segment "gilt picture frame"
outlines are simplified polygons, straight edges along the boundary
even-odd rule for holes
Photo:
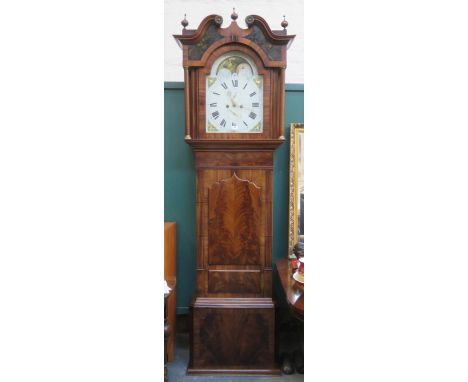
[[[290,163],[289,186],[289,228],[288,253],[291,257],[294,245],[298,242],[300,234],[304,235],[304,213],[303,209],[304,205],[304,123],[292,123],[290,126]]]

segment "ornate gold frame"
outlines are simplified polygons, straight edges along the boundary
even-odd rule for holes
[[[298,181],[298,163],[299,153],[298,136],[300,132],[304,133],[304,123],[292,123],[290,126],[290,166],[289,189],[289,232],[288,253],[291,257],[292,250],[298,239],[298,206],[297,202],[298,198],[298,191],[297,187]]]

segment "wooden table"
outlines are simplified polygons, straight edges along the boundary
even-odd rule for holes
[[[281,283],[282,288],[286,296],[287,302],[293,313],[297,318],[303,321],[304,319],[304,284],[301,284],[295,281],[292,276],[292,271],[290,267],[289,260],[285,258],[277,261],[276,266],[279,276]]]

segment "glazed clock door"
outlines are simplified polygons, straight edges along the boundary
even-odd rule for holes
[[[259,75],[255,64],[249,56],[239,51],[224,53],[214,63],[210,73],[206,78],[206,133],[263,133],[263,76]]]

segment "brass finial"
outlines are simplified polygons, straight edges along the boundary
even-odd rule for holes
[[[286,28],[288,25],[288,23],[285,18],[285,15],[283,15],[283,21],[281,22],[281,26],[282,26],[285,31],[286,29]]]
[[[233,8],[233,13],[231,14],[231,18],[234,22],[238,17],[238,14],[235,12],[235,8]]]
[[[188,25],[189,24],[186,18],[186,14],[184,14],[184,18],[181,22],[181,25],[183,26],[183,30],[184,28],[185,30]]]

